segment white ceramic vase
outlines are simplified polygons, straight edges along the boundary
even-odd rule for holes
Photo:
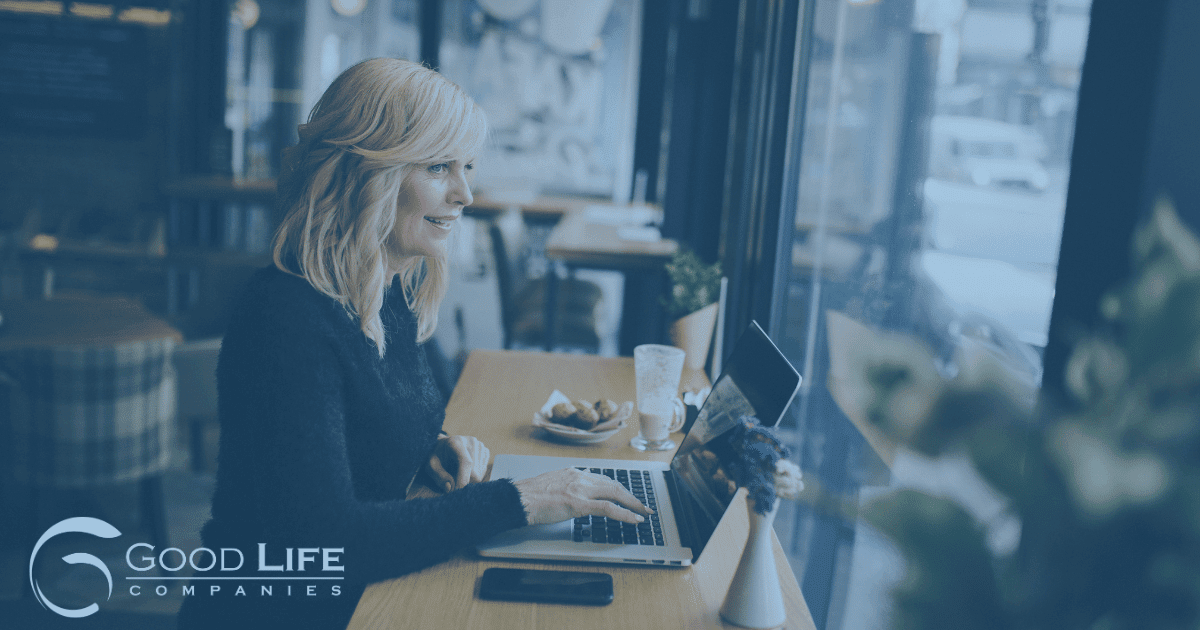
[[[779,503],[777,498],[768,514],[758,514],[754,509],[754,502],[747,494],[746,498],[749,521],[749,531],[744,551],[720,611],[721,618],[730,623],[741,627],[759,629],[779,627],[787,621],[771,538],[772,525]]]
[[[672,323],[669,330],[671,345],[682,349],[686,352],[685,367],[691,370],[702,370],[706,363],[713,334],[719,304],[715,302],[703,308],[679,319]]]

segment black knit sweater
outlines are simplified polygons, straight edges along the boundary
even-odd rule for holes
[[[406,489],[430,456],[443,422],[445,402],[434,382],[423,351],[416,342],[416,319],[405,303],[399,283],[389,288],[381,313],[387,344],[384,358],[340,305],[315,290],[305,280],[269,267],[255,274],[232,316],[222,347],[217,370],[221,435],[217,483],[212,504],[212,519],[201,532],[206,547],[236,546],[247,551],[247,565],[257,563],[257,543],[268,542],[269,548],[342,547],[347,593],[336,599],[343,608],[335,617],[352,610],[363,585],[423,569],[501,531],[527,524],[518,492],[509,479],[474,484],[436,498],[405,500]],[[222,608],[217,598],[188,598],[180,627],[184,627],[188,607]]]

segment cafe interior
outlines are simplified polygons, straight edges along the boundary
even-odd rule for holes
[[[669,461],[631,448],[638,420],[585,444],[529,424],[555,389],[571,400],[634,400],[634,347],[661,343],[686,350],[679,390],[693,417],[750,322],[762,328],[803,379],[774,430],[803,474],[804,492],[774,509],[772,545],[788,628],[996,627],[1053,608],[1063,627],[1140,627],[1103,582],[1066,608],[1027,594],[1061,565],[1141,594],[1140,583],[1198,584],[1191,572],[1090,556],[1085,542],[1055,556],[1035,524],[1072,522],[1083,540],[1166,554],[1130,524],[1178,520],[1173,539],[1197,538],[1194,514],[1163,509],[1196,457],[1160,454],[1149,429],[1131,438],[1129,414],[1106,424],[1097,392],[1136,390],[1138,362],[1191,342],[1186,309],[1134,336],[1143,308],[1118,296],[1163,295],[1198,272],[1200,101],[1200,5],[1188,0],[388,0],[0,0],[0,403],[3,407],[0,618],[3,627],[171,628],[183,597],[173,581],[167,595],[133,595],[122,574],[105,582],[93,566],[41,558],[35,597],[32,544],[49,526],[70,517],[98,517],[134,538],[187,551],[199,547],[220,456],[215,372],[228,312],[251,273],[271,263],[280,157],[322,92],[341,71],[366,58],[419,60],[459,84],[488,114],[491,137],[475,164],[473,198],[449,242],[452,275],[426,355],[447,401],[447,430],[483,422],[491,451]],[[603,608],[484,602],[474,582],[490,562],[465,551],[447,565],[374,586],[364,595],[350,627],[404,627],[413,607],[440,609],[418,627],[593,627],[620,618],[628,627],[734,627],[724,609],[751,527],[746,507],[726,513],[704,555],[691,568],[593,567],[618,577],[615,603]],[[996,461],[1026,461],[1031,435],[1057,446],[1064,492],[1083,506],[1073,512],[998,481]],[[45,596],[68,608],[100,602],[89,619],[63,619],[34,604]],[[1195,445],[1197,400],[1192,392],[1174,439]],[[1171,372],[1200,392],[1194,353]],[[124,547],[113,546],[100,562],[124,569]],[[970,554],[983,554],[986,580],[966,568]],[[936,503],[896,502],[914,491]],[[71,378],[91,384],[69,394]]]

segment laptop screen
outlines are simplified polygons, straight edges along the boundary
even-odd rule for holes
[[[697,559],[738,488],[728,473],[733,452],[727,435],[743,415],[755,415],[765,427],[776,425],[799,388],[801,377],[756,322],[752,322],[736,344],[723,372],[713,385],[709,395],[671,462],[671,468],[679,495],[676,505],[677,517]]]

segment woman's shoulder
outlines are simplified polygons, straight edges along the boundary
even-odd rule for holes
[[[260,333],[272,330],[284,331],[338,329],[348,325],[355,328],[348,313],[337,301],[314,288],[305,278],[287,273],[272,265],[257,270],[246,284],[233,310],[230,323],[230,331],[248,328]]]

